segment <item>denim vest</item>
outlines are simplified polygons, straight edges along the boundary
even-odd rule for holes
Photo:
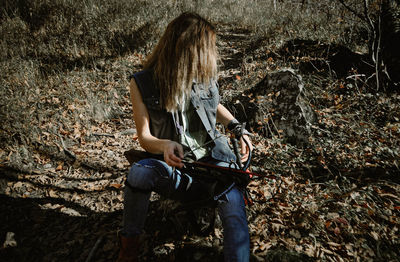
[[[214,142],[207,145],[212,158],[221,161],[235,163],[236,158],[230,148],[226,137],[220,134],[216,128],[216,114],[219,101],[218,85],[216,81],[212,81],[209,87],[205,89],[202,84],[193,84],[190,100],[210,138]],[[150,120],[150,131],[152,135],[160,139],[167,139],[179,142],[179,135],[178,128],[174,121],[172,114],[161,107],[160,98],[160,93],[155,84],[152,72],[148,70],[144,70],[134,74],[130,78],[134,78],[142,97],[142,99],[148,111]]]

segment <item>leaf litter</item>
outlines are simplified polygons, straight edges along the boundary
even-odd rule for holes
[[[400,191],[398,176],[400,132],[400,95],[371,95],[367,92],[355,95],[351,85],[332,79],[322,89],[320,75],[305,76],[306,89],[313,97],[311,102],[319,120],[313,127],[308,148],[298,148],[286,143],[278,133],[268,139],[254,133],[253,140],[255,146],[253,168],[274,175],[276,179],[254,180],[249,184],[249,192],[255,203],[247,207],[251,244],[252,261],[312,261],[369,261],[382,260],[395,261],[399,257]],[[0,149],[2,175],[0,179],[2,220],[2,254],[23,261],[32,256],[43,261],[85,261],[95,246],[94,261],[109,261],[115,259],[118,249],[117,233],[122,219],[124,180],[130,166],[122,153],[133,147],[139,148],[138,142],[133,139],[135,131],[132,118],[126,77],[128,72],[140,70],[141,52],[113,60],[105,66],[108,71],[82,72],[78,70],[68,73],[68,83],[58,76],[49,77],[48,85],[61,89],[49,88],[47,95],[36,89],[39,99],[36,106],[41,113],[33,123],[41,127],[25,134],[14,126],[4,128],[16,142]],[[151,200],[145,243],[141,257],[145,261],[184,261],[188,260],[215,261],[222,258],[222,228],[218,218],[215,229],[205,237],[194,234],[190,224],[183,217],[181,229],[177,229],[168,204],[154,193]],[[254,84],[271,68],[277,69],[282,66],[277,58],[260,59],[257,55],[262,47],[251,54],[253,59],[245,59],[240,69],[232,60],[223,67],[220,80],[223,98]],[[77,92],[73,98],[61,90],[72,85]],[[239,49],[244,48],[246,41],[229,45]],[[220,40],[221,53],[227,52]],[[229,33],[232,28],[223,28]]]

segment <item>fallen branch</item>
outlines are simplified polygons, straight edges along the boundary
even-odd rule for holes
[[[73,159],[74,162],[77,158],[75,154],[69,150],[67,148],[61,135],[59,134],[57,134],[59,137],[61,141],[62,147],[63,150],[65,154]]]
[[[93,133],[90,135],[97,136],[103,136],[115,138],[115,135],[114,134],[100,133]]]
[[[84,261],[86,262],[90,262],[97,250],[104,237],[103,235],[101,236],[100,236],[91,250],[86,260]]]

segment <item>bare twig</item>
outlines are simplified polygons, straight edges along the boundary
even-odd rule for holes
[[[381,44],[381,17],[379,14],[378,21],[378,34],[377,45],[375,53],[376,61],[375,63],[376,77],[377,90],[379,90],[380,84],[380,70],[381,66],[380,57],[379,55],[381,51],[380,52]]]
[[[59,137],[61,141],[62,147],[65,153],[69,156],[75,160],[77,159],[76,155],[74,153],[67,149],[63,139],[61,135],[59,134],[57,134]]]
[[[90,262],[92,259],[99,246],[102,241],[104,237],[103,235],[101,236],[97,239],[97,240],[95,244],[91,250],[86,260],[84,261],[86,262]]]
[[[366,21],[366,17],[365,17],[352,8],[342,0],[338,0],[345,8],[359,18],[364,21]]]
[[[115,135],[114,134],[100,133],[93,133],[90,135],[96,136],[100,136],[113,137],[114,139]]]
[[[371,30],[375,32],[375,27],[373,22],[369,15],[368,0],[364,0],[364,13],[365,19],[368,23],[370,27]]]

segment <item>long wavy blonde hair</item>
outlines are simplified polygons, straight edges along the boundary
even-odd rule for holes
[[[144,69],[152,69],[156,84],[160,91],[160,96],[161,104],[167,111],[172,112],[178,110],[180,105],[185,97],[189,95],[193,84],[193,80],[200,83],[207,84],[217,75],[217,59],[216,36],[215,27],[209,22],[196,13],[183,13],[168,24],[166,30],[151,54],[144,63]]]

